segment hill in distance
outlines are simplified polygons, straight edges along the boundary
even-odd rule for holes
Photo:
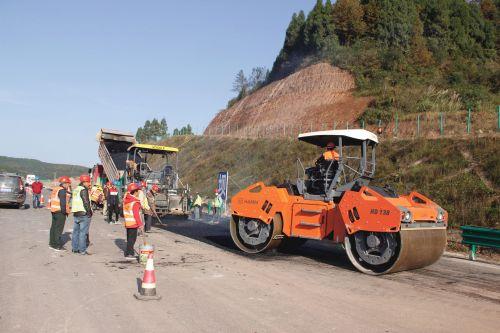
[[[25,178],[27,174],[33,174],[38,176],[42,179],[53,179],[55,175],[57,177],[64,175],[72,177],[80,175],[87,172],[88,168],[83,166],[63,164],[46,163],[35,159],[17,158],[4,156],[0,156],[0,172],[7,172],[16,173]]]
[[[500,102],[500,63],[498,56],[500,41],[500,1],[490,0],[465,1],[461,0],[318,0],[309,13],[300,12],[293,15],[285,34],[283,45],[266,79],[256,87],[251,85],[241,71],[236,77],[235,84],[237,96],[228,103],[228,108],[220,112],[210,124],[206,134],[227,125],[233,131],[237,128],[259,126],[262,122],[271,127],[278,122],[300,126],[304,119],[327,125],[335,121],[358,120],[374,125],[380,120],[384,122],[418,113],[432,114],[465,112],[469,107],[473,112],[494,113]],[[243,133],[251,135],[251,130]]]
[[[263,128],[278,128],[302,125],[303,128],[309,126],[311,121],[331,124],[333,120],[343,122],[348,121],[352,123],[362,114],[372,98],[366,97],[356,97],[352,95],[355,85],[354,77],[348,72],[326,63],[318,63],[303,69],[285,78],[271,83],[238,101],[231,107],[219,113],[211,122],[205,131],[205,134],[218,134],[223,130],[227,133],[228,129],[242,131],[247,134],[251,134]]]

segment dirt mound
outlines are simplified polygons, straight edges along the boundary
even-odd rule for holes
[[[355,86],[354,77],[348,72],[332,66],[326,63],[319,63],[308,67],[293,74],[281,80],[272,83],[262,88],[238,102],[230,108],[222,111],[213,119],[205,131],[205,134],[218,134],[222,131],[243,131],[248,134],[263,128],[297,127],[302,126],[309,128],[311,126],[316,129],[325,128],[330,128],[334,122],[354,121],[361,115],[371,99],[367,97],[353,97]]]

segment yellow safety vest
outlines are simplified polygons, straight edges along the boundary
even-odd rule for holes
[[[72,200],[71,207],[72,205],[71,211],[72,213],[81,212],[86,212],[85,208],[84,207],[83,201],[81,197],[81,192],[84,188],[84,187],[79,185],[72,193]]]
[[[146,196],[142,190],[139,190],[139,200],[142,208],[146,211],[150,211],[151,209],[150,207]]]
[[[216,207],[217,208],[222,206],[222,200],[220,196],[221,195],[217,195],[214,200],[214,207]]]
[[[202,200],[200,196],[198,194],[195,200],[193,205],[196,206],[201,206],[202,204]]]

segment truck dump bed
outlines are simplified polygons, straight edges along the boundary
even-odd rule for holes
[[[135,137],[133,133],[107,129],[101,129],[97,135],[97,139],[99,142],[98,154],[106,174],[110,181],[114,181],[121,178],[126,169],[127,149],[132,145],[136,143]]]

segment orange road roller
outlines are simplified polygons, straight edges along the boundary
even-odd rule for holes
[[[422,194],[415,192],[399,196],[390,186],[369,186],[374,177],[376,164],[375,151],[379,140],[374,133],[362,129],[332,130],[299,134],[298,140],[329,149],[316,162],[314,166],[304,168],[300,160],[297,161],[298,176],[296,182],[288,182],[278,186],[267,186],[261,182],[251,185],[234,196],[231,201],[230,233],[236,246],[246,253],[258,253],[275,248],[299,246],[309,240],[327,240],[342,244],[352,264],[363,273],[377,275],[425,267],[437,261],[445,250],[448,213],[437,204]]]

